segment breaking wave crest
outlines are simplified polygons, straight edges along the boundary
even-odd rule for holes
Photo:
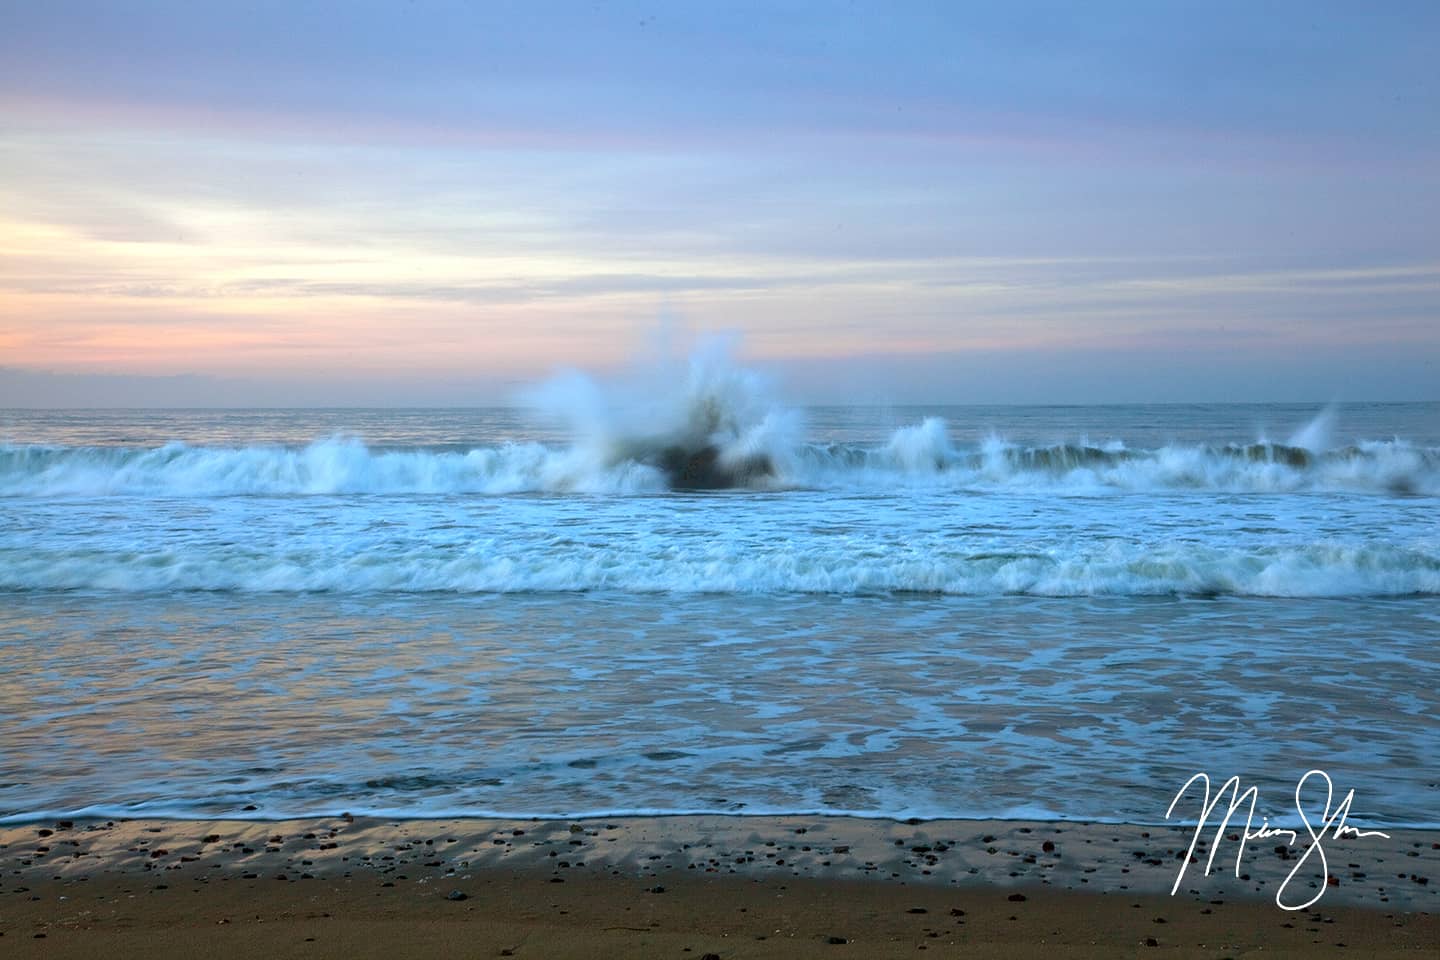
[[[776,401],[765,378],[735,365],[713,344],[682,361],[664,360],[652,368],[633,370],[622,382],[603,385],[578,372],[556,377],[522,395],[539,416],[564,424],[570,441],[543,445],[517,433],[514,442],[463,447],[368,447],[360,437],[336,436],[303,445],[211,446],[175,442],[143,448],[0,444],[0,496],[128,496],[191,497],[392,494],[645,494],[670,490],[744,488],[753,490],[938,488],[985,492],[1013,488],[1091,494],[1100,491],[1339,492],[1440,495],[1440,448],[1417,446],[1395,438],[1333,446],[1335,410],[1328,407],[1285,442],[1201,443],[1133,449],[1122,442],[1020,445],[996,436],[966,446],[955,443],[956,431],[971,427],[931,417],[862,442],[822,443],[807,440],[803,414]]]
[[[534,443],[515,443],[467,450],[371,449],[357,439],[333,438],[301,447],[211,448],[174,443],[150,449],[0,445],[0,496],[111,496],[206,497],[264,495],[583,493],[587,494],[641,494],[677,489],[739,487],[754,489],[883,489],[903,485],[986,492],[1020,488],[1087,494],[1104,491],[1339,492],[1414,495],[1440,495],[1440,451],[1394,440],[1367,442],[1319,452],[1279,443],[1176,446],[1148,449],[1078,444],[1019,446],[995,438],[968,449],[952,446],[945,423],[933,419],[901,429],[879,444],[775,444],[776,425],[736,437],[730,446],[695,440],[617,438],[609,443],[552,447]]]
[[[951,445],[944,422],[932,418],[917,426],[898,430],[883,447],[871,448],[842,445],[804,448],[797,459],[806,465],[804,482],[841,485],[854,478],[926,480],[938,485],[981,490],[1002,490],[1007,487],[1039,488],[1055,492],[1202,490],[1242,493],[1339,492],[1406,494],[1440,494],[1440,449],[1416,447],[1399,440],[1366,442],[1319,452],[1294,445],[1266,442],[1131,449],[1118,442],[1099,446],[1076,444],[1021,446],[994,437],[968,450]]]

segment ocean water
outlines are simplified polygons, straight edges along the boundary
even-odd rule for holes
[[[618,399],[583,381],[560,385],[526,409],[384,410],[0,411],[0,819],[72,815],[278,818],[345,811],[399,816],[825,812],[898,817],[1028,817],[1163,822],[1171,796],[1196,771],[1260,786],[1262,812],[1284,821],[1299,776],[1317,767],[1354,795],[1353,823],[1435,825],[1440,811],[1440,404],[787,409],[739,371],[694,370],[674,389]]]

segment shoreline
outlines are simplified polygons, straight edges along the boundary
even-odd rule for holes
[[[1039,956],[1063,944],[1067,953],[1107,956],[1151,943],[1205,956],[1237,955],[1263,947],[1269,957],[1344,945],[1396,957],[1440,947],[1440,831],[1392,829],[1390,836],[1326,840],[1327,876],[1307,880],[1305,867],[1286,890],[1292,903],[1325,891],[1309,909],[1286,911],[1275,905],[1275,891],[1297,862],[1298,849],[1282,858],[1273,839],[1248,843],[1236,878],[1234,843],[1223,842],[1209,877],[1202,872],[1213,831],[1208,830],[1174,897],[1169,894],[1194,832],[1192,828],[1026,821],[880,821],[838,817],[691,816],[561,820],[384,820],[338,816],[285,821],[46,821],[0,828],[0,930],[7,956],[108,955],[182,956],[204,949],[240,956],[418,956],[462,950],[468,955],[648,955],[791,956],[836,949],[841,939],[871,956],[910,954],[918,948]]]

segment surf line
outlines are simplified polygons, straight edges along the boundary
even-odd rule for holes
[[[1309,840],[1297,861],[1276,891],[1276,904],[1284,910],[1302,910],[1317,902],[1326,891],[1330,874],[1323,843],[1328,834],[1331,839],[1377,837],[1389,839],[1389,835],[1379,831],[1365,831],[1346,824],[1354,797],[1354,789],[1347,791],[1343,799],[1332,807],[1334,796],[1333,783],[1327,772],[1312,768],[1300,778],[1295,789],[1295,808]],[[1284,837],[1289,846],[1300,844],[1298,831],[1270,827],[1268,818],[1263,818],[1260,828],[1251,830],[1260,793],[1254,784],[1242,791],[1239,776],[1233,776],[1224,782],[1212,798],[1210,777],[1202,771],[1194,775],[1180,788],[1167,809],[1166,820],[1171,819],[1177,805],[1197,783],[1203,784],[1204,793],[1201,809],[1190,844],[1171,890],[1172,896],[1177,892],[1207,824],[1228,791],[1231,799],[1223,818],[1216,824],[1203,875],[1209,875],[1231,819],[1249,800],[1244,829],[1239,838],[1235,862],[1235,876],[1239,878],[1246,842]],[[1286,889],[1313,856],[1318,857],[1318,868],[1321,881],[1315,894],[1303,903],[1287,903],[1285,897]],[[1306,784],[1315,777],[1324,781],[1325,799],[1318,825],[1308,818],[1302,795]]]

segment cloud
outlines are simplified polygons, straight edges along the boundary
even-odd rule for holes
[[[1290,349],[1297,357],[1365,343],[1403,363],[1435,344],[1440,186],[1432,53],[1421,38],[1435,14],[1229,4],[1198,20],[1181,7],[1152,6],[1122,16],[1051,3],[1020,13],[1001,7],[770,4],[659,8],[621,4],[351,3],[342,17],[308,5],[262,1],[240,8],[159,0],[117,7],[56,2],[17,6],[0,41],[0,344],[5,363],[34,370],[256,377],[423,371],[432,378],[614,361],[624,335],[670,308],[707,330],[740,330],[757,356],[806,364],[888,356],[919,370],[924,357],[1138,348],[1241,369],[1253,353]]]

